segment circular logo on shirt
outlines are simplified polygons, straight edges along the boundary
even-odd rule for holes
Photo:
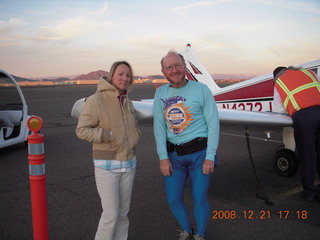
[[[184,103],[177,103],[179,104],[174,104],[166,109],[165,112],[165,117],[169,126],[171,132],[175,133],[173,134],[178,134],[185,130],[186,128],[190,123],[193,119],[191,118],[192,114],[189,111],[189,107],[184,107]]]
[[[167,119],[171,124],[175,125],[179,125],[185,121],[185,114],[183,110],[183,109],[175,107],[171,108],[169,108],[167,112]]]

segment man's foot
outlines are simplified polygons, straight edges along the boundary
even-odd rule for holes
[[[194,235],[193,240],[205,240],[205,237],[197,234],[198,235]]]
[[[316,194],[315,193],[307,194],[305,191],[304,193],[303,191],[302,196],[307,202],[313,202],[316,198]]]
[[[177,230],[180,232],[179,235],[179,240],[192,240],[193,238],[192,239],[193,234],[186,231]]]

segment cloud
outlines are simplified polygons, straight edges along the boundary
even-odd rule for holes
[[[23,19],[13,18],[7,21],[0,21],[0,33],[1,31],[0,39],[7,39],[17,43],[22,40],[28,40],[30,45],[57,42],[66,43],[72,40],[84,38],[106,30],[107,26],[111,25],[113,21],[108,19],[109,6],[106,3],[101,9],[90,11],[83,9],[70,9],[62,15],[68,18],[56,18],[52,16],[52,13],[56,11],[54,9],[45,16],[38,10],[33,12],[33,16],[35,15],[41,18],[41,22],[35,22],[31,25],[30,23],[27,29],[26,27],[28,24]]]
[[[71,9],[69,10],[70,14],[68,18],[60,18],[57,20],[52,20],[45,25],[40,26],[36,35],[35,39],[41,40],[56,41],[60,41],[66,43],[69,41],[74,41],[75,44],[83,44],[86,46],[93,44],[93,45],[97,45],[106,40],[102,40],[103,37],[108,40],[114,36],[109,33],[113,29],[119,27],[126,22],[129,22],[130,16],[126,15],[127,16],[113,14],[112,9],[110,9],[109,4],[105,3],[102,7],[95,10],[88,11],[87,9],[77,9],[77,11]]]
[[[307,12],[316,14],[320,14],[319,2],[317,1],[303,1],[297,0],[299,1],[287,0],[248,0],[248,2],[261,4],[262,5],[267,5],[272,6],[276,8],[293,10],[299,12]]]
[[[79,18],[68,19],[64,20],[52,25],[42,26],[39,31],[37,36],[36,39],[47,40],[68,40],[84,34],[88,32],[88,28],[86,27],[87,23],[87,19],[83,17],[77,17]]]
[[[0,39],[2,40],[6,40],[13,39],[16,34],[22,30],[27,24],[22,19],[18,18],[11,18],[7,21],[1,21],[0,19],[0,33],[1,31]]]
[[[170,9],[169,11],[176,12],[184,12],[189,10],[193,10],[194,8],[198,8],[205,7],[213,5],[222,4],[230,2],[233,2],[237,0],[218,0],[216,1],[202,1],[189,4],[183,6]]]
[[[41,4],[26,5],[20,8],[15,7],[16,11],[5,11],[9,13],[0,17],[0,48],[4,62],[12,56],[12,62],[19,60],[21,66],[25,64],[45,64],[47,58],[53,63],[46,69],[52,71],[52,64],[58,69],[70,67],[73,72],[91,70],[100,66],[109,66],[109,62],[122,58],[130,61],[139,73],[158,73],[160,58],[170,49],[180,50],[189,42],[198,53],[199,58],[209,67],[209,71],[231,71],[226,63],[235,66],[242,66],[239,70],[249,73],[247,68],[250,64],[278,60],[277,54],[287,59],[297,56],[301,63],[310,50],[314,57],[319,55],[319,47],[317,47],[319,19],[319,2],[308,0],[207,0],[173,1],[166,0],[160,5],[150,1],[144,3],[143,8],[140,1],[138,3],[130,1],[102,0],[89,2],[83,1],[74,1],[62,5],[43,0]],[[13,69],[18,64],[11,64]],[[258,69],[250,67],[250,71]]]
[[[104,15],[109,12],[109,4],[107,3],[105,3],[102,8],[91,12],[90,14],[97,15]]]

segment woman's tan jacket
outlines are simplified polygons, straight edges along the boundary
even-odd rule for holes
[[[140,133],[135,116],[133,105],[130,99],[125,94],[122,107],[118,98],[119,94],[116,88],[110,84],[108,78],[101,78],[98,83],[96,93],[87,98],[80,116],[78,122],[76,133],[79,138],[93,143],[93,159],[115,160],[124,161],[132,159],[136,154],[136,147],[140,137]]]

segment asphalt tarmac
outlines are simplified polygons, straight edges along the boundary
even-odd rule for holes
[[[249,132],[252,138],[250,140],[252,153],[260,186],[273,204],[271,206],[256,197],[256,181],[250,161],[243,130],[236,131],[222,129],[218,153],[219,165],[212,174],[208,197],[212,209],[207,230],[207,240],[220,239],[320,239],[320,201],[309,203],[303,200],[300,195],[301,190],[299,173],[289,178],[277,176],[273,170],[272,161],[275,150],[280,144],[281,136],[277,134],[271,135],[272,141],[264,141],[264,133]],[[44,125],[41,131],[45,138],[45,153],[49,234],[51,240],[93,240],[101,212],[100,200],[96,189],[91,154],[91,144],[77,139],[75,132],[77,120],[70,117],[71,108],[76,100],[91,95],[95,90],[96,86],[58,86],[54,87],[37,87],[23,88],[30,114],[37,115],[43,119]],[[141,123],[142,138],[138,148],[138,162],[129,216],[130,220],[129,240],[176,240],[178,226],[166,203],[163,186],[163,178],[159,170],[159,163],[156,153],[152,125]],[[33,239],[28,166],[28,151],[24,144],[20,144],[0,150],[0,240],[24,240]],[[130,99],[136,100],[153,98],[155,86],[134,86]],[[189,183],[185,192],[185,199],[192,215],[192,202]]]

